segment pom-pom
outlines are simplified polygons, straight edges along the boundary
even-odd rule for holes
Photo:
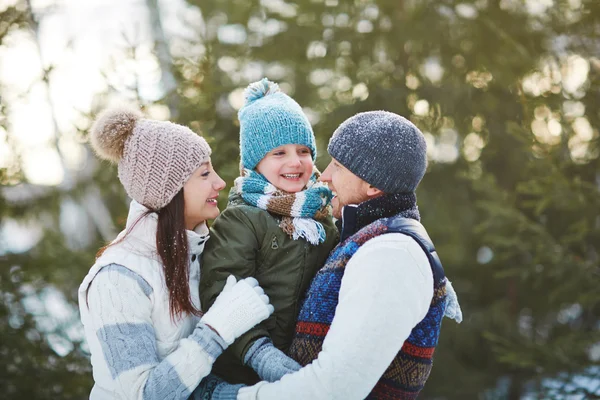
[[[276,93],[280,91],[278,84],[268,80],[267,78],[263,78],[262,80],[252,83],[245,89],[244,93],[245,101],[246,99],[245,106],[246,106],[257,100],[270,94]]]
[[[114,162],[118,162],[123,155],[125,143],[128,137],[132,134],[136,123],[143,115],[138,111],[134,109],[120,107],[106,110],[99,114],[91,130],[91,143],[93,148],[99,157]]]

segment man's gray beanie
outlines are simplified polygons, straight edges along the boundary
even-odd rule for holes
[[[357,176],[385,193],[409,193],[415,191],[425,172],[427,164],[426,147],[425,138],[419,129],[411,122],[405,118],[393,113],[384,111],[372,111],[357,114],[343,122],[336,130],[330,140],[328,147],[329,154]]]

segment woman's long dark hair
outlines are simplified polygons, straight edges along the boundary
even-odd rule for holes
[[[156,248],[162,262],[166,284],[169,294],[169,307],[172,320],[187,312],[201,317],[202,312],[193,306],[189,285],[189,267],[188,240],[186,231],[184,211],[185,207],[183,189],[181,189],[173,199],[164,207],[156,212],[158,216],[158,222],[156,234]],[[96,253],[96,258],[100,257],[107,248],[124,240],[141,219],[154,212],[148,211],[139,217],[124,236],[118,241],[103,247]]]
[[[169,301],[171,317],[174,318],[186,313],[202,316],[202,312],[194,307],[192,300],[189,285],[189,264],[188,241],[186,230],[184,209],[185,207],[183,189],[181,189],[169,204],[158,211],[158,225],[156,235],[156,245],[158,253],[162,261],[167,288],[169,292]]]

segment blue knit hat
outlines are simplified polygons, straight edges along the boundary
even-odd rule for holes
[[[412,122],[394,113],[383,111],[371,111],[357,114],[343,122],[332,135],[328,147],[329,154],[354,174],[370,184],[386,193],[409,193],[414,192],[424,175],[427,165],[427,148],[425,139],[422,133]]]
[[[244,105],[238,113],[240,124],[240,150],[242,168],[253,170],[269,151],[282,145],[291,144],[305,145],[311,150],[313,162],[316,158],[317,154],[314,134],[310,123],[297,102],[281,91],[276,83],[264,78],[262,80],[252,83],[246,88],[244,95],[246,100]]]

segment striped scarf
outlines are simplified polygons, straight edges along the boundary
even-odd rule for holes
[[[235,179],[233,191],[241,196],[246,203],[277,215],[282,216],[279,226],[294,240],[301,238],[305,239],[313,245],[317,245],[325,241],[326,235],[323,225],[317,221],[326,219],[331,213],[330,204],[332,193],[326,184],[318,181],[320,174],[315,167],[305,190],[295,193],[289,193],[278,189],[273,185],[261,174],[253,170],[244,169],[242,176]]]

